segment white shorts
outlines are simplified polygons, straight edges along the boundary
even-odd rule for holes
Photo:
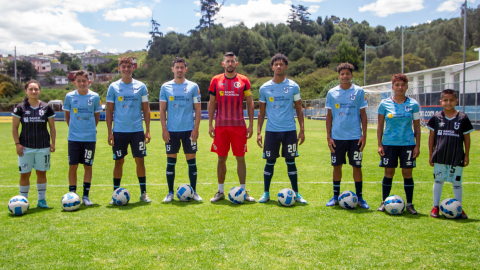
[[[50,148],[44,148],[38,149],[30,148],[26,148],[22,157],[18,156],[18,164],[20,173],[27,173],[31,172],[32,168],[38,171],[46,171],[50,169]]]
[[[453,183],[462,183],[463,179],[463,167],[457,166],[446,165],[442,164],[434,163],[434,180],[443,182],[445,181]]]

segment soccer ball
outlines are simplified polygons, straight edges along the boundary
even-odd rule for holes
[[[341,193],[338,200],[341,207],[345,209],[353,209],[357,206],[358,200],[358,199],[355,193],[351,191],[345,191]]]
[[[182,201],[188,201],[192,200],[194,192],[192,187],[191,186],[187,184],[183,184],[177,188],[176,194],[179,200]]]
[[[128,190],[124,188],[118,188],[113,192],[112,197],[113,203],[116,205],[122,206],[127,204],[129,202],[130,198],[130,194]]]
[[[405,203],[403,199],[399,196],[397,195],[391,195],[385,199],[385,208],[386,212],[390,214],[397,215],[402,214],[405,209]]]
[[[451,219],[460,217],[463,211],[461,203],[455,199],[449,198],[444,200],[443,200],[440,205],[440,210],[443,215],[447,218]]]
[[[234,187],[229,191],[228,196],[230,201],[235,204],[240,204],[244,202],[246,197],[246,191],[243,189],[239,187]]]
[[[26,213],[29,208],[29,203],[26,197],[19,195],[18,195],[11,198],[8,203],[8,208],[11,213],[15,215],[22,215]]]
[[[61,200],[62,208],[66,211],[73,211],[77,210],[80,206],[81,203],[80,198],[77,194],[73,192],[69,192],[64,195]]]
[[[278,194],[278,201],[281,205],[286,206],[291,206],[295,204],[295,200],[296,196],[295,192],[291,189],[287,188],[283,188],[285,189],[280,190]]]

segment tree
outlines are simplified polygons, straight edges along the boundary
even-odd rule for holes
[[[81,63],[81,59],[77,57],[75,57],[70,64],[70,70],[81,70],[82,68]]]
[[[211,32],[211,28],[214,24],[215,20],[214,19],[220,10],[220,9],[223,5],[223,1],[221,5],[215,0],[199,0],[201,8],[200,12],[202,16],[199,25],[195,28],[198,30],[205,26],[208,27],[209,33],[208,31],[209,47],[209,54],[210,58],[212,57],[212,53]]]
[[[45,80],[47,83],[47,84],[51,85],[55,85],[55,80],[54,75],[53,77],[51,73],[46,73],[45,76]]]
[[[72,62],[72,58],[67,54],[63,52],[62,52],[59,58],[59,60],[62,64],[66,64],[67,60],[69,62]]]
[[[91,72],[95,72],[95,68],[92,64],[88,63],[90,64],[87,64],[87,71]]]
[[[323,49],[316,52],[315,51],[314,58],[314,62],[317,67],[321,68],[326,67],[330,64],[331,60],[330,56],[327,50]]]
[[[63,69],[55,68],[50,72],[54,75],[59,76],[65,76],[66,74],[66,73]]]
[[[17,61],[17,74],[22,81],[27,81],[31,79],[35,79],[37,76],[38,71],[36,70],[31,62],[25,61]],[[14,77],[15,76],[14,71],[15,70],[13,61],[9,62],[7,62],[7,68],[6,66],[7,74],[12,77]]]
[[[332,60],[335,62],[342,63],[349,63],[353,65],[357,68],[360,61],[359,58],[356,48],[352,46],[350,42],[346,40],[343,40],[340,44],[337,50],[337,54],[335,56]]]
[[[153,19],[153,15],[152,13],[151,26],[151,31],[148,33],[151,35],[151,39],[149,40],[147,45],[147,49],[154,43],[157,37],[163,37],[163,33],[159,31],[158,27],[161,25],[157,22],[157,21]]]

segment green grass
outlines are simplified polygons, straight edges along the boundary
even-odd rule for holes
[[[112,190],[113,155],[107,141],[105,122],[100,121],[91,196],[96,205],[92,207],[81,206],[78,212],[62,212],[60,198],[68,191],[67,138],[67,127],[65,122],[57,122],[57,150],[52,156],[52,167],[48,174],[47,200],[52,208],[47,210],[36,209],[37,198],[34,175],[31,180],[30,198],[31,208],[25,216],[13,217],[7,210],[8,198],[18,194],[18,168],[10,124],[0,124],[0,157],[0,210],[1,235],[0,240],[0,268],[57,269],[123,269],[127,268],[144,269],[188,268],[199,269],[310,269],[337,268],[346,269],[476,268],[480,265],[479,250],[480,217],[478,188],[480,183],[476,173],[480,159],[479,150],[480,136],[478,132],[472,133],[471,165],[464,170],[464,208],[471,219],[461,220],[434,219],[429,217],[432,201],[432,168],[428,165],[427,134],[422,134],[422,152],[414,171],[415,187],[414,203],[420,215],[415,216],[405,213],[397,217],[375,211],[381,200],[381,181],[383,174],[376,151],[376,129],[369,129],[363,164],[364,180],[364,196],[371,206],[370,210],[358,209],[349,211],[336,207],[329,208],[324,205],[332,195],[330,156],[326,142],[325,122],[306,120],[306,143],[299,147],[300,156],[297,160],[300,191],[310,204],[284,208],[274,200],[266,204],[255,203],[236,206],[225,200],[212,205],[209,201],[216,191],[216,155],[210,152],[211,139],[207,133],[207,122],[202,120],[197,159],[199,180],[197,191],[204,199],[204,203],[160,203],[167,192],[165,175],[166,157],[159,122],[152,122],[152,142],[148,145],[147,170],[147,190],[153,202],[149,204],[138,203],[139,192],[132,155],[126,157],[122,186],[129,188],[133,198],[126,207],[108,206]],[[265,163],[261,158],[261,151],[253,138],[248,141],[247,166],[247,190],[258,200],[263,190],[263,168]],[[283,159],[278,159],[271,189],[272,193],[290,185]],[[176,168],[176,187],[189,181],[184,155],[180,153]],[[234,158],[229,156],[226,189],[238,185]],[[342,190],[354,190],[351,169],[344,167]],[[400,171],[395,176],[392,193],[405,197]],[[453,197],[451,184],[445,184],[442,198]]]

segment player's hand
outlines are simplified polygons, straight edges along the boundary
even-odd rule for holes
[[[305,138],[304,131],[300,131],[298,135],[298,141],[297,139],[298,145],[301,145],[305,140]]]
[[[469,164],[469,156],[465,155],[464,160],[464,167],[467,167]]]
[[[432,161],[432,158],[434,157],[430,156],[429,158],[429,162],[430,166],[432,166],[433,168],[434,164]],[[464,166],[466,166],[465,164]]]
[[[250,139],[252,137],[253,133],[253,127],[251,126],[250,125],[247,129],[247,139]]]
[[[383,157],[385,154],[384,148],[383,145],[379,145],[378,148],[378,154]]]
[[[366,137],[364,136],[362,136],[359,140],[357,145],[361,145],[360,148],[360,152],[362,152],[365,146],[366,142]]]
[[[330,148],[331,153],[335,153],[334,147],[336,147],[336,146],[333,139],[331,138],[327,138],[329,148]]]
[[[162,137],[164,141],[164,142],[168,144],[170,140],[170,136],[168,130],[164,129],[163,131],[162,129]]]
[[[413,151],[413,158],[417,158],[420,154],[420,149],[418,145],[416,146],[415,147]]]
[[[18,156],[23,157],[24,153],[25,152],[23,151],[27,149],[20,144],[16,144],[16,151]]]
[[[215,138],[215,128],[213,126],[209,126],[209,134],[211,138]]]
[[[114,146],[114,138],[113,134],[109,134],[108,137],[108,143],[110,146]]]
[[[52,143],[50,146],[50,152],[53,152],[51,153],[55,152],[55,144]]]
[[[196,129],[194,128],[191,133],[191,137],[190,137],[192,142],[197,142],[198,136],[199,136],[199,132],[198,129]]]
[[[146,144],[148,144],[150,142],[151,138],[150,132],[148,131],[147,131],[144,136],[145,145]]]
[[[262,137],[261,133],[258,133],[257,136],[257,143],[260,148],[262,148]]]

